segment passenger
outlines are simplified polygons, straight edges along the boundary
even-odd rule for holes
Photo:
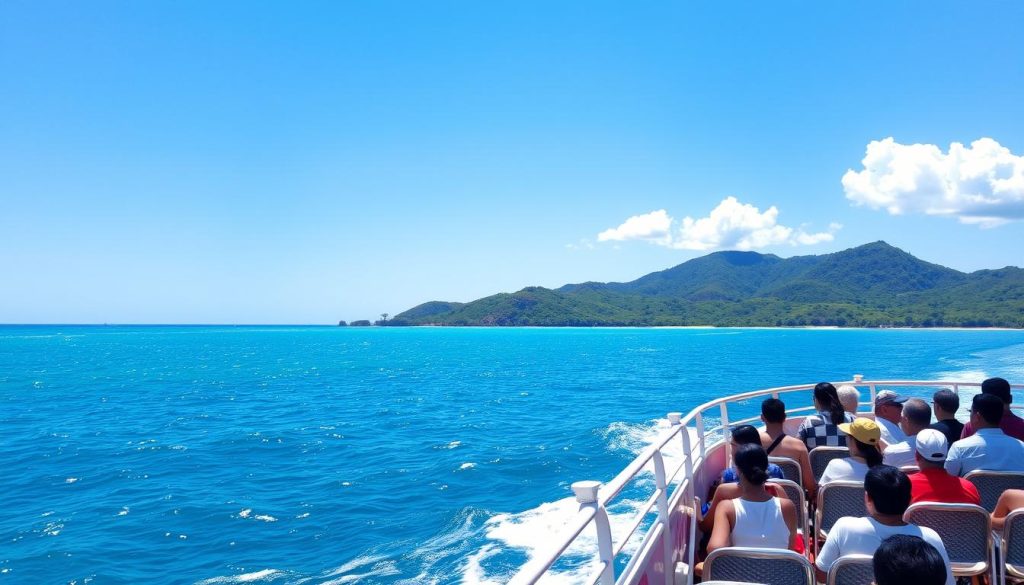
[[[940,431],[933,429],[925,429],[916,434],[915,453],[916,463],[920,471],[910,476],[912,498],[910,503],[927,502],[981,504],[980,495],[976,487],[969,481],[949,474],[943,467],[948,449],[946,438]]]
[[[885,539],[900,534],[922,538],[936,548],[942,558],[945,569],[945,585],[954,585],[947,552],[939,536],[933,529],[903,522],[903,515],[911,501],[911,484],[906,474],[891,466],[879,465],[869,470],[865,478],[865,503],[869,515],[865,517],[842,517],[834,524],[815,562],[818,580],[824,582],[829,569],[839,557],[850,554],[860,554],[873,555]]]
[[[943,389],[933,393],[933,406],[936,422],[928,427],[943,432],[949,446],[961,438],[964,425],[956,419],[955,415],[959,408],[959,397],[954,391]]]
[[[896,467],[912,466],[916,465],[915,456],[915,449],[916,435],[921,431],[928,428],[931,421],[931,409],[926,402],[920,399],[914,398],[906,401],[902,409],[900,428],[906,436],[906,440],[893,444],[889,444],[884,451],[884,464]]]
[[[891,390],[882,390],[875,396],[874,407],[875,419],[881,430],[881,440],[886,445],[893,445],[903,441],[907,438],[899,426],[902,415],[903,403],[908,399],[898,395]]]
[[[798,436],[805,444],[809,451],[820,446],[846,446],[845,435],[839,432],[838,425],[853,422],[854,416],[845,412],[839,400],[836,389],[831,383],[823,382],[817,384],[814,389],[814,404],[817,414],[806,417],[799,427]]]
[[[949,449],[944,468],[951,474],[962,477],[975,470],[1024,472],[1024,442],[1005,434],[1000,428],[1000,422],[1004,417],[1004,402],[994,394],[982,393],[973,397],[970,421],[963,432],[967,433],[968,428],[977,429],[971,435],[954,443]]]
[[[853,439],[846,442],[850,452],[850,457],[830,460],[819,481],[819,485],[823,486],[829,482],[843,480],[863,482],[869,469],[882,464],[883,458],[877,447],[880,436],[879,426],[872,420],[861,417],[856,419],[851,423],[845,423],[839,426],[839,430]]]
[[[885,539],[874,553],[873,559],[874,585],[904,585],[909,582],[918,585],[941,585],[946,582],[946,569],[943,558],[936,548],[924,540],[915,536],[895,535]]]
[[[859,405],[860,395],[856,387],[847,384],[841,386],[837,389],[837,393],[845,411],[856,416]]]
[[[1024,508],[1024,490],[1018,489],[1008,489],[1002,493],[992,514],[992,528],[995,530],[1003,530],[1005,523],[1006,516],[1011,512],[1017,509]]]
[[[982,394],[989,394],[998,397],[1004,405],[1004,410],[999,423],[1000,429],[1007,435],[1016,439],[1024,441],[1024,420],[1013,414],[1010,408],[1012,401],[1011,385],[1003,378],[989,378],[982,383],[981,388]],[[963,429],[961,438],[969,437],[975,433],[977,427],[968,422]]]
[[[761,445],[761,436],[759,431],[754,427],[750,425],[742,425],[733,429],[731,436],[731,443],[734,454],[740,446],[748,444]],[[735,467],[729,467],[723,471],[722,478],[722,484],[735,483],[738,481]],[[781,468],[777,465],[773,463],[768,465],[767,470],[770,477],[774,479],[784,479],[784,474]]]
[[[763,447],[748,444],[738,448],[734,458],[738,472],[740,493],[738,497],[722,502],[716,510],[713,529],[708,546],[708,552],[728,546],[737,546],[782,549],[788,549],[793,546],[797,531],[797,510],[789,499],[775,497],[766,490],[768,459]]]
[[[799,439],[785,434],[783,428],[786,417],[785,405],[780,399],[770,398],[763,401],[761,409],[761,418],[765,425],[766,432],[761,434],[761,443],[769,456],[786,457],[795,461],[801,466],[802,485],[808,492],[813,494],[816,489],[816,483],[805,444]]]

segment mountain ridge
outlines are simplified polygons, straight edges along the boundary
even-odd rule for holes
[[[467,303],[427,302],[394,316],[388,325],[541,326],[662,326],[709,325],[732,326],[797,326],[818,325],[878,327],[899,326],[1024,327],[1024,270],[1012,266],[966,273],[918,258],[881,240],[829,254],[786,257],[747,251],[718,251],[627,282],[588,282],[564,285],[558,288],[528,287],[513,293],[499,293]]]

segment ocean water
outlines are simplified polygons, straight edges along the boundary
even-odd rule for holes
[[[568,485],[579,479],[609,480],[656,435],[666,411],[685,411],[715,396],[773,386],[852,377],[981,379],[992,374],[1024,381],[1024,331],[671,329],[505,329],[274,327],[144,327],[0,326],[0,495],[0,583],[502,583],[576,510]]]

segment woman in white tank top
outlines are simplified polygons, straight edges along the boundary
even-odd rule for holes
[[[776,498],[766,490],[768,457],[761,445],[743,445],[733,454],[739,480],[740,497],[722,502],[716,511],[711,537],[708,546],[708,552],[722,547],[735,546],[788,549],[793,545],[797,529],[797,512],[793,502],[785,498]]]

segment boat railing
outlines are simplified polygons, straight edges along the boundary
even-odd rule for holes
[[[697,474],[710,451],[724,441],[728,460],[729,443],[723,439],[732,425],[760,423],[759,416],[730,420],[730,405],[750,407],[749,400],[770,396],[777,398],[784,394],[812,390],[816,384],[803,384],[747,392],[726,396],[704,403],[685,414],[674,412],[667,414],[668,428],[611,480],[604,484],[593,480],[574,482],[571,487],[581,508],[564,528],[555,546],[530,559],[509,582],[514,585],[531,585],[538,582],[593,522],[597,532],[594,571],[582,582],[603,585],[624,585],[639,582],[651,558],[660,549],[665,585],[676,584],[674,566],[679,555],[686,566],[685,584],[692,585],[696,537],[695,495]],[[627,529],[613,538],[608,510],[627,486],[653,466],[654,492],[642,503],[626,525]],[[943,380],[864,380],[861,375],[855,375],[852,380],[832,383],[837,386],[848,384],[869,391],[870,401],[858,403],[870,411],[878,390],[920,387],[940,387],[959,392],[961,388],[978,388],[981,383]],[[678,509],[686,510],[685,552],[681,549],[671,525],[672,512]],[[665,451],[675,440],[682,444],[682,456],[672,469],[666,469]],[[632,554],[623,555],[631,539],[646,521],[650,522],[639,545]],[[813,405],[787,409],[787,416],[803,416],[814,412]],[[617,563],[626,563],[620,572],[616,570]],[[1013,389],[1024,389],[1024,384],[1013,384]],[[705,414],[716,409],[717,413]]]

